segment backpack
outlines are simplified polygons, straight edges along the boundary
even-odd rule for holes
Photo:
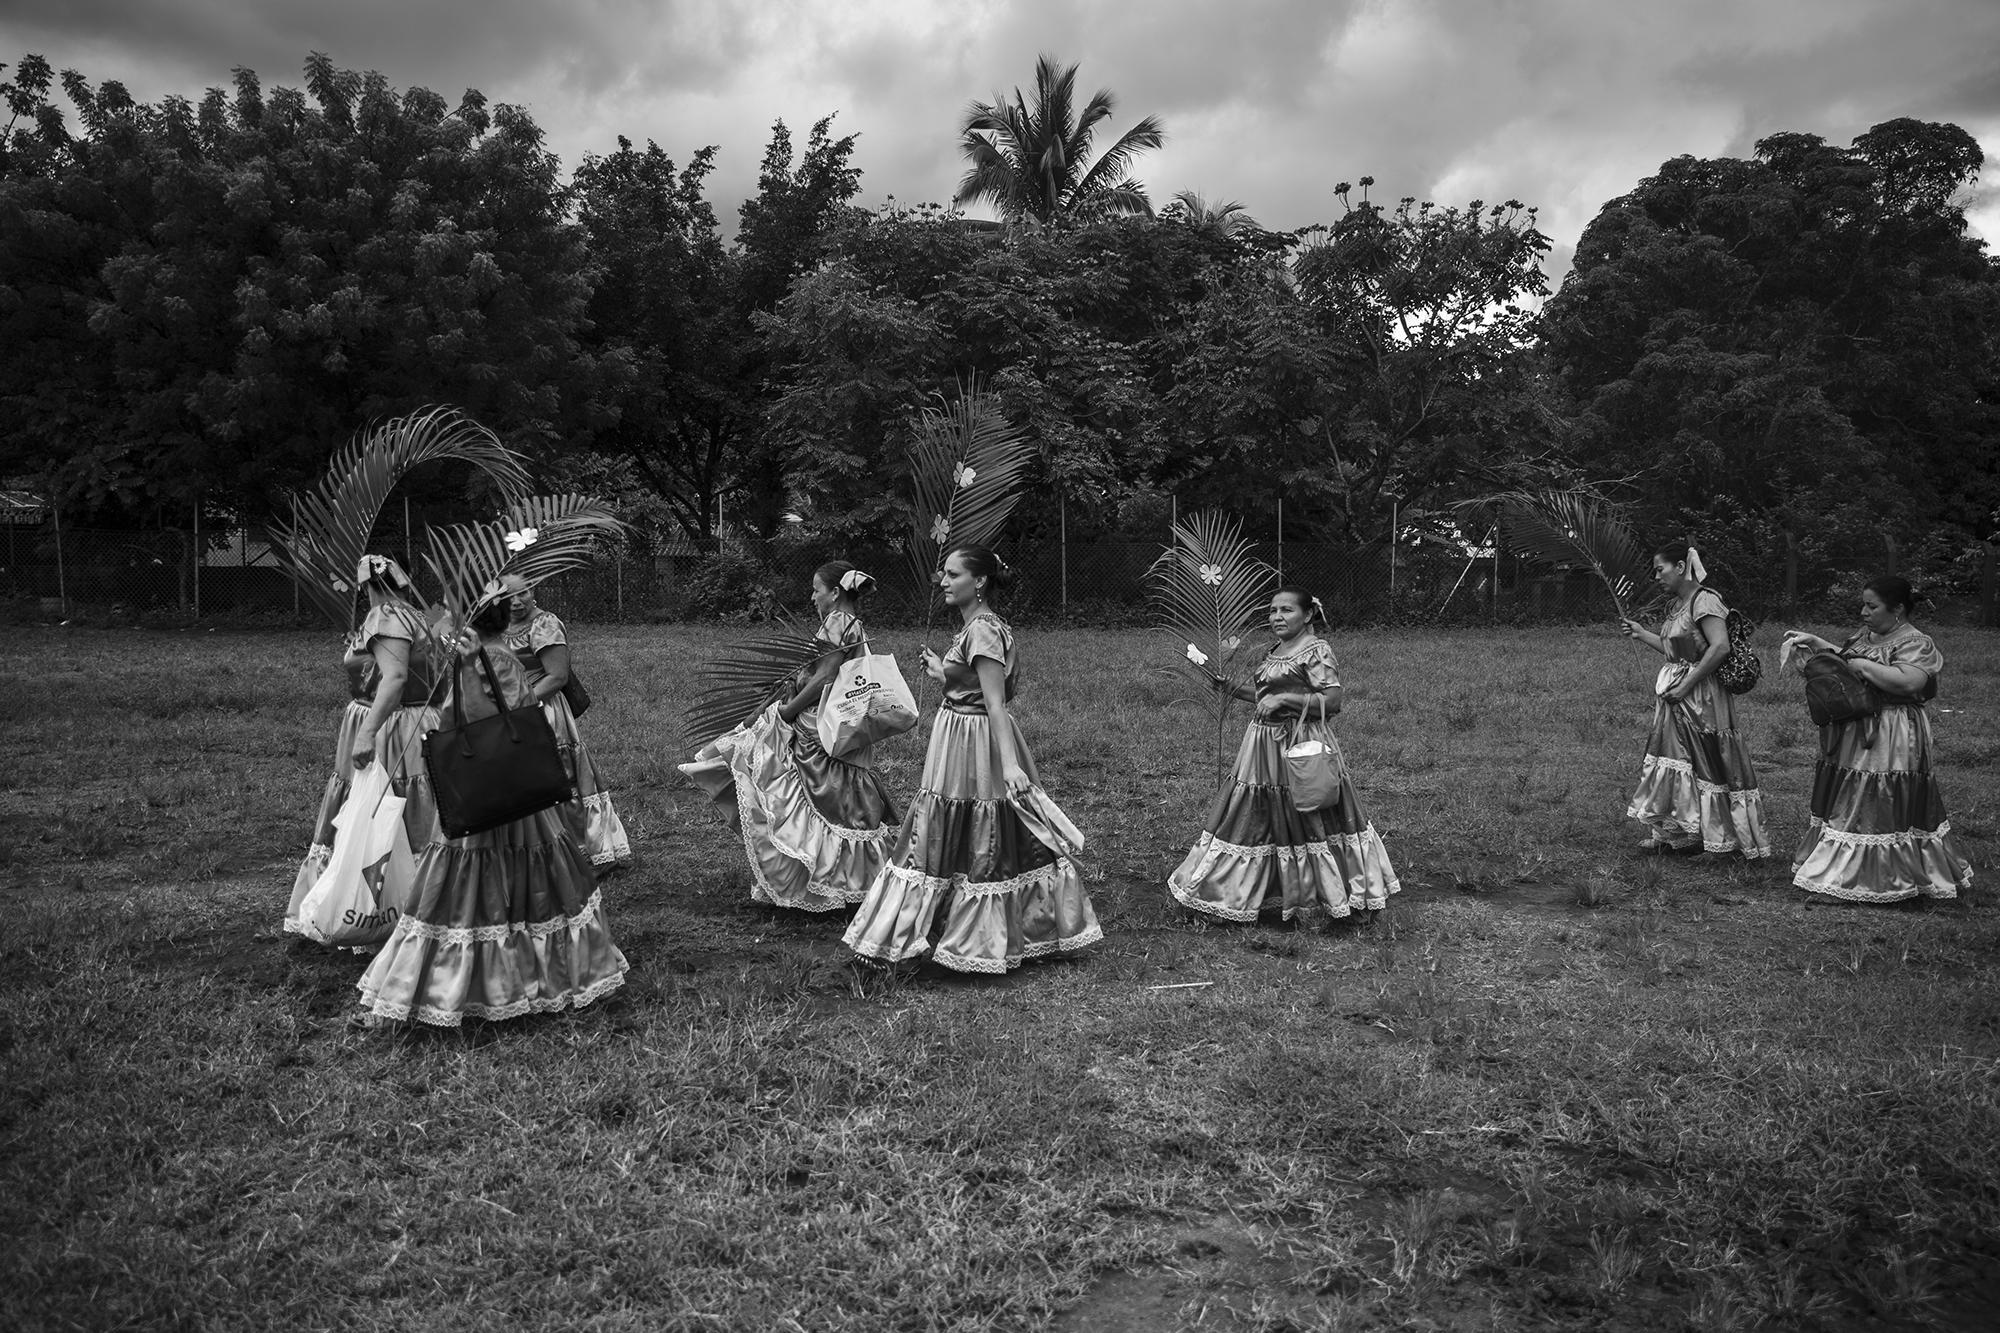
[[[1763,664],[1749,641],[1754,637],[1756,626],[1739,609],[1727,608],[1725,626],[1730,645],[1728,652],[1714,673],[1716,681],[1730,694],[1739,695],[1751,691],[1761,678]]]

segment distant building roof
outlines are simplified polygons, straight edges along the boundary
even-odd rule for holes
[[[43,497],[26,490],[6,489],[0,491],[0,524],[30,526],[39,525],[47,516],[47,506]]]

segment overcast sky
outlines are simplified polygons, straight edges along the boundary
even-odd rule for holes
[[[837,111],[836,132],[857,132],[865,202],[947,200],[961,171],[954,127],[967,102],[1028,83],[1039,51],[1081,64],[1080,85],[1117,94],[1114,135],[1148,112],[1164,119],[1169,142],[1138,168],[1157,203],[1181,188],[1244,204],[1266,227],[1291,228],[1334,216],[1333,183],[1373,175],[1377,200],[1410,194],[1446,202],[1516,198],[1540,208],[1558,272],[1594,212],[1673,155],[1746,155],[1757,138],[1780,129],[1816,133],[1839,145],[1885,118],[1951,119],[1991,148],[2000,144],[2000,0],[1122,0],[247,0],[0,0],[0,61],[33,51],[92,80],[120,79],[142,100],[228,83],[232,66],[255,68],[266,85],[297,84],[307,51],[453,97],[468,86],[529,109],[567,166],[626,137],[657,142],[678,162],[706,143],[722,147],[710,194],[726,223],[750,188],[773,120],[785,119],[801,143],[812,121]],[[1980,234],[2000,239],[2000,179],[1970,200]]]

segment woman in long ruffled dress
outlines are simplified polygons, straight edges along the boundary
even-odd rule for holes
[[[817,735],[817,704],[843,663],[860,653],[866,638],[857,607],[875,581],[846,561],[830,561],[815,572],[812,582],[813,605],[822,618],[815,641],[821,652],[795,677],[791,694],[748,722],[707,745],[680,769],[727,811],[740,830],[752,876],[752,900],[812,912],[831,911],[859,902],[885,863],[899,817],[865,748],[836,758],[826,753]]]
[[[1319,599],[1289,584],[1273,593],[1268,614],[1277,643],[1254,671],[1252,684],[1237,695],[1254,703],[1257,713],[1246,729],[1228,785],[1216,796],[1203,832],[1167,884],[1176,901],[1195,911],[1224,921],[1250,922],[1274,908],[1285,921],[1313,911],[1335,918],[1383,909],[1400,886],[1383,842],[1363,810],[1343,760],[1338,800],[1329,807],[1303,813],[1294,806],[1284,753],[1296,729],[1341,755],[1328,715],[1341,711],[1342,688],[1332,648],[1313,629],[1325,619]]]
[[[419,854],[438,834],[436,809],[419,748],[422,735],[438,723],[430,698],[438,669],[432,631],[415,603],[416,591],[407,574],[392,558],[364,555],[355,573],[355,587],[369,599],[369,610],[360,628],[350,635],[344,660],[353,696],[343,713],[337,734],[333,767],[320,804],[311,845],[296,875],[282,925],[287,932],[299,933],[298,907],[327,866],[334,838],[334,820],[345,801],[357,770],[377,760],[388,766],[395,795],[405,798],[403,819],[413,853]]]
[[[1626,634],[1667,657],[1656,678],[1655,718],[1646,743],[1641,776],[1626,813],[1649,828],[1641,850],[1705,851],[1720,854],[1739,850],[1747,860],[1769,856],[1770,849],[1762,818],[1761,795],[1747,745],[1737,729],[1733,698],[1714,675],[1730,651],[1725,603],[1704,584],[1706,573],[1697,550],[1684,542],[1660,547],[1653,556],[1654,578],[1671,600],[1671,609],[1657,634],[1628,618],[1622,623]]]
[[[1946,805],[1933,770],[1932,731],[1924,706],[1934,696],[1945,659],[1930,637],[1908,623],[1913,593],[1908,581],[1892,576],[1871,580],[1861,593],[1862,630],[1839,646],[1806,632],[1787,635],[1787,644],[1836,653],[1881,696],[1880,712],[1822,727],[1821,756],[1815,767],[1810,823],[1794,855],[1794,885],[1808,891],[1857,902],[1886,903],[1918,897],[1953,898],[1970,884],[1973,871],[1952,840]]]
[[[431,843],[419,860],[412,902],[358,984],[362,1005],[375,1018],[456,1027],[467,1016],[491,1021],[588,1005],[622,984],[628,963],[613,941],[584,841],[585,820],[578,802],[566,801],[494,829]],[[509,619],[508,590],[495,583],[466,617],[473,634],[461,637],[452,689],[462,693],[467,721],[534,702],[522,665],[505,648]],[[500,689],[496,699],[479,658],[482,649]]]
[[[1003,974],[1028,958],[1078,950],[1102,939],[1102,931],[1070,854],[1081,846],[1080,835],[1041,789],[1034,761],[1010,707],[1020,668],[1013,630],[991,609],[990,600],[1012,577],[1003,563],[985,546],[967,546],[947,555],[941,578],[946,602],[961,613],[962,629],[942,658],[925,649],[925,670],[944,687],[942,704],[933,724],[921,785],[886,863],[864,895],[843,941],[861,958],[891,965],[929,952],[938,964],[963,972]]]
[[[511,574],[502,580],[509,593],[506,645],[523,666],[529,687],[544,708],[587,821],[586,844],[592,863],[602,869],[630,862],[632,855],[626,831],[581,735],[579,725],[564,690],[570,679],[571,655],[565,624],[554,614],[538,607],[530,584]]]

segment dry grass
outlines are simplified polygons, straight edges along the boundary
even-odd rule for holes
[[[1940,742],[1954,821],[1983,878],[1969,903],[1907,910],[1808,907],[1780,865],[1640,856],[1621,814],[1645,726],[1650,672],[1642,654],[1608,634],[1567,630],[1343,637],[1346,749],[1406,886],[1383,920],[1320,931],[1210,928],[1183,918],[1160,885],[1197,830],[1214,772],[1204,723],[1140,635],[1029,633],[1023,719],[1049,787],[1094,840],[1087,874],[1110,938],[1100,951],[991,982],[937,976],[867,984],[845,968],[836,924],[752,907],[738,849],[678,777],[674,718],[714,637],[701,631],[585,629],[577,653],[600,702],[585,723],[643,863],[607,885],[613,927],[635,967],[626,992],[586,1013],[449,1033],[352,1030],[354,960],[286,944],[276,923],[329,757],[339,681],[333,636],[16,632],[0,652],[0,1044],[11,1072],[0,1095],[0,1324],[10,1328],[1022,1329],[1751,1328],[1992,1325],[1975,1304],[2000,1231],[2000,1030],[1991,883],[2000,807],[2000,687],[1987,636],[1951,633]],[[1778,847],[1798,837],[1816,738],[1787,690],[1766,687],[1744,705]],[[914,787],[921,745],[910,738],[884,756],[893,791]]]

